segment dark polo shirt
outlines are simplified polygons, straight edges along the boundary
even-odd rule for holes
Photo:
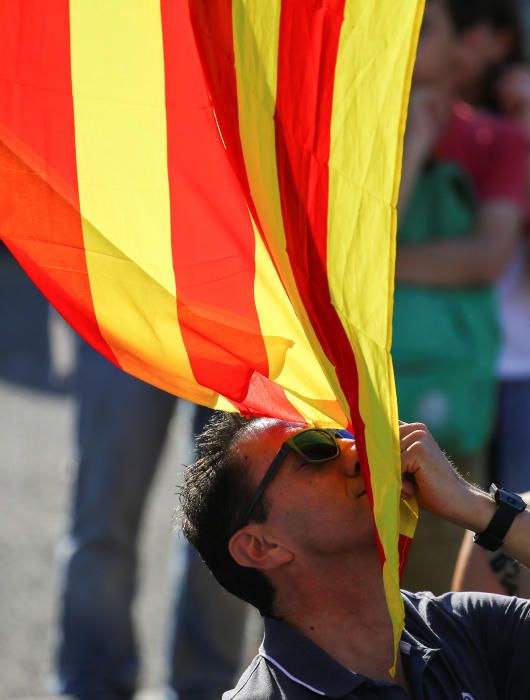
[[[530,700],[530,602],[521,599],[477,593],[465,594],[447,594],[438,598],[426,593],[413,594],[403,591],[406,612],[405,627],[400,646],[403,663],[415,700]],[[236,688],[223,694],[223,700],[312,700],[318,697],[345,698],[349,700],[403,700],[409,697],[401,687],[393,683],[375,681],[348,670],[308,639],[283,622],[266,617],[264,640],[258,654],[241,678]]]

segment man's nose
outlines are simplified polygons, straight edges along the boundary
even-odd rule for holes
[[[341,440],[341,468],[346,476],[351,477],[355,477],[360,475],[360,466],[358,458],[358,454],[355,440],[345,439],[347,440]]]

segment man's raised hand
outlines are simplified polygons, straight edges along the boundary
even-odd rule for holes
[[[448,521],[474,532],[484,532],[497,509],[497,505],[491,497],[476,486],[468,483],[462,478],[437,444],[426,426],[421,423],[404,423],[400,421],[401,464],[403,479],[403,497],[416,496],[421,507]],[[505,538],[503,550],[511,556],[530,567],[530,513],[528,509],[516,517]]]
[[[461,478],[454,467],[440,448],[425,425],[421,423],[404,423],[400,421],[400,435],[401,461],[403,480],[403,497],[411,496],[412,486],[420,506],[443,518],[461,524],[460,519],[461,512],[465,514],[470,495],[476,489]]]

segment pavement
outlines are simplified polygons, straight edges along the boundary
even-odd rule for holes
[[[56,547],[67,524],[69,491],[74,474],[72,452],[72,429],[76,410],[70,391],[69,377],[73,362],[72,336],[63,322],[56,316],[4,249],[0,247],[0,646],[0,700],[34,700],[54,697],[50,692],[56,634],[58,576],[56,562]],[[136,608],[137,627],[143,663],[141,700],[160,700],[164,671],[164,638],[170,606],[169,564],[178,545],[170,523],[179,466],[183,462],[182,449],[190,411],[184,403],[180,416],[174,419],[167,444],[149,500],[140,545],[140,588]]]

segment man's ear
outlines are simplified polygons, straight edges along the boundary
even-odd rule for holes
[[[263,571],[275,569],[292,561],[294,554],[282,545],[268,538],[260,524],[253,523],[237,531],[231,538],[227,547],[232,557],[240,566],[252,568]]]

